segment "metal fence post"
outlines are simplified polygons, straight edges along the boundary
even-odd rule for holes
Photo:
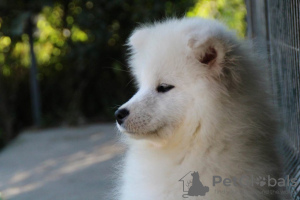
[[[41,110],[40,102],[40,98],[39,87],[37,79],[37,66],[36,59],[34,51],[33,34],[33,23],[31,17],[29,17],[27,23],[26,32],[28,35],[29,39],[30,51],[31,58],[30,77],[31,97],[32,111],[34,123],[35,126],[40,126],[41,122],[41,113],[40,108]]]

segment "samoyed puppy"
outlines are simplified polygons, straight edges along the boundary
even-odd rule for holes
[[[169,19],[162,22],[141,26],[134,30],[128,41],[130,52],[129,65],[136,82],[138,90],[136,94],[116,111],[117,126],[128,149],[121,174],[121,181],[120,193],[117,199],[124,200],[177,200],[181,199],[232,200],[273,200],[278,198],[276,181],[279,177],[277,158],[274,143],[277,134],[274,117],[268,98],[263,68],[267,68],[252,51],[248,42],[239,40],[234,33],[217,21],[199,18],[184,18],[182,19]]]

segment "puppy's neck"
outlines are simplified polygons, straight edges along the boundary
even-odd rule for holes
[[[169,129],[163,130],[166,132],[161,133],[157,136],[153,137],[149,137],[142,139],[130,139],[129,146],[142,150],[164,153],[169,154],[174,154],[181,153],[187,151],[192,147],[199,150],[209,148],[207,144],[206,139],[202,136],[206,136],[202,132],[202,125],[199,120],[196,126],[192,126],[182,125],[177,128],[176,127],[176,131],[168,130]],[[185,129],[182,128],[185,127]]]

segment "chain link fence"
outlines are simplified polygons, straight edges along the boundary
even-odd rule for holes
[[[285,176],[289,175],[289,179],[296,178],[298,184],[287,187],[293,199],[300,200],[300,51],[300,0],[246,0],[247,7],[248,37],[253,39],[261,46],[262,50],[268,52],[270,77],[272,82],[272,89],[275,97],[274,101],[278,106],[280,110],[280,118],[282,123],[281,128],[282,133],[286,136],[287,140],[282,140],[280,145],[284,160],[284,166]]]

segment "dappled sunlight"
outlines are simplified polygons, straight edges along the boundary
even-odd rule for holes
[[[88,38],[87,34],[83,31],[78,28],[80,27],[74,26],[73,26],[71,30],[71,37],[74,42],[81,41],[79,42],[84,42],[88,40]]]
[[[1,38],[0,36],[0,49],[3,50],[5,49],[3,48],[7,48],[11,43],[11,41],[10,37],[6,36],[2,36]]]
[[[87,170],[91,167],[105,162],[114,158],[124,152],[124,147],[121,145],[117,145],[115,139],[109,135],[110,140],[105,133],[89,134],[73,134],[69,130],[66,134],[56,135],[57,140],[55,143],[59,144],[59,141],[68,141],[74,143],[83,142],[87,145],[93,145],[92,147],[87,149],[77,148],[74,146],[70,146],[70,148],[75,148],[75,151],[66,155],[54,155],[50,157],[45,157],[46,159],[41,162],[37,162],[34,168],[25,168],[14,173],[12,175],[2,187],[0,184],[0,191],[4,194],[6,198],[12,198],[15,196],[41,188],[48,184],[65,179],[70,176],[75,176],[81,171]]]
[[[22,37],[23,42],[18,42],[16,43],[14,48],[12,52],[12,56],[17,59],[19,59],[21,64],[25,67],[29,67],[30,62],[29,51],[29,45],[25,38],[26,37]]]
[[[2,191],[5,196],[5,197],[10,198],[14,196],[22,193],[25,192],[31,191],[36,189],[42,185],[38,182],[37,183],[29,184],[25,185],[21,187],[15,187],[9,188],[3,191]]]
[[[26,179],[30,176],[31,176],[31,173],[27,172],[21,172],[17,173],[13,176],[9,182],[9,184],[14,184],[22,181]]]
[[[95,164],[102,162],[103,162],[112,158],[118,154],[122,152],[122,148],[114,146],[109,145],[105,145],[94,152],[85,154],[87,153],[76,154],[76,156],[72,158],[73,161],[68,162],[63,166],[61,167],[52,174],[53,176],[62,175],[77,172],[75,171],[80,170],[89,166]]]

